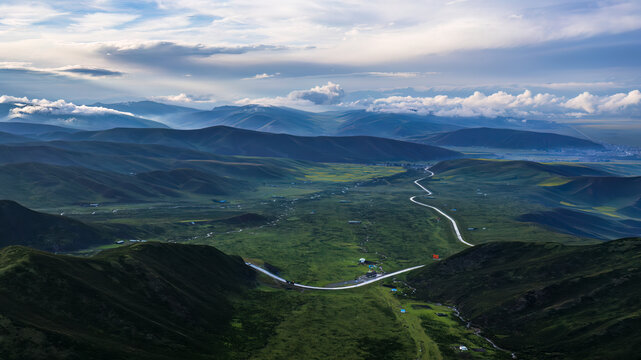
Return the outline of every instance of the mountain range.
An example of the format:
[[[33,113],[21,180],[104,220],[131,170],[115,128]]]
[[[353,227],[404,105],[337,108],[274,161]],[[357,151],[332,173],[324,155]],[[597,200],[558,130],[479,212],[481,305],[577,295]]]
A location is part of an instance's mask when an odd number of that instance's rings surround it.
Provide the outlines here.
[[[422,143],[440,146],[473,147],[501,148],[510,149],[529,149],[550,151],[553,150],[576,149],[581,149],[604,150],[603,146],[592,141],[569,136],[550,133],[538,132],[509,129],[485,128],[469,128],[417,137],[411,137],[410,140],[416,141]]]
[[[57,108],[55,104],[38,110],[28,111],[13,113],[13,111],[18,110],[25,105],[18,102],[7,102],[0,105],[0,120],[9,123],[13,122],[55,126],[73,129],[92,130],[108,129],[117,127],[164,128],[168,128],[164,124],[128,113],[113,111],[108,111],[97,108],[93,111],[76,110],[66,113],[65,110]]]
[[[222,155],[235,155],[290,158],[300,160],[331,162],[350,162],[413,161],[425,161],[461,157],[461,153],[437,147],[389,139],[365,136],[337,137],[318,136],[310,137],[268,133],[241,129],[224,126],[215,126],[208,128],[192,130],[158,129],[130,129],[120,128],[101,131],[51,134],[50,138],[71,141],[95,141],[161,145],[207,152]]]
[[[68,115],[59,114],[53,110],[20,114],[20,116],[9,116],[10,111],[19,107],[19,103],[8,103],[2,104],[6,112],[4,122],[0,122],[0,131],[32,138],[39,138],[44,135],[81,130],[95,131],[116,128],[151,128],[200,129],[223,125],[241,129],[272,133],[282,133],[301,136],[375,136],[443,146],[468,146],[519,149],[573,149],[604,150],[601,145],[574,136],[583,137],[571,128],[554,122],[530,120],[525,122],[507,118],[487,118],[483,117],[463,118],[401,113],[372,112],[363,110],[332,111],[316,113],[283,107],[252,105],[240,106],[218,106],[209,111],[149,101],[139,101],[108,104],[98,103],[89,105],[104,110]]]

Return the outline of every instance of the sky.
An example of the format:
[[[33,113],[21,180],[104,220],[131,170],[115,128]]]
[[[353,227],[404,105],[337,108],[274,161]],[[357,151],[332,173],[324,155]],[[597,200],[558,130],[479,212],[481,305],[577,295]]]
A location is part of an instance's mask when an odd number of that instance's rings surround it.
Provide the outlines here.
[[[1,0],[0,5],[0,95],[7,99],[20,98],[31,104],[111,102],[146,99],[201,108],[230,104],[254,104],[287,106],[314,111],[353,108],[393,112],[414,112],[453,116],[511,116],[551,118],[600,117],[641,117],[641,0],[582,1],[578,0],[412,0],[382,1],[341,0],[269,1],[158,0],[28,1]]]

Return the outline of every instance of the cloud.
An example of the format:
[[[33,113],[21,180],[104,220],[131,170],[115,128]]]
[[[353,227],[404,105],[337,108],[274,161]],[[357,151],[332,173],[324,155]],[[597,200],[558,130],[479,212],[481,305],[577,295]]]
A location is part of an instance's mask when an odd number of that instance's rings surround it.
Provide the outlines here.
[[[190,95],[183,93],[175,95],[159,96],[152,97],[153,100],[164,102],[192,103],[210,103],[217,101],[210,96],[206,96],[202,95],[201,96],[195,95]]]
[[[262,98],[254,99],[247,98],[236,101],[237,104],[244,105],[252,104],[280,106],[307,107],[318,105],[338,105],[346,94],[339,84],[328,82],[326,85],[316,86],[308,90],[296,90],[291,92],[285,97]]]
[[[44,4],[32,3],[30,4],[4,4],[0,5],[0,25],[3,25],[13,27],[24,27],[39,23],[46,20],[66,14],[63,12],[55,10]]]
[[[551,83],[533,84],[529,85],[531,86],[554,89],[566,89],[589,88],[595,88],[599,89],[620,87],[621,85],[614,82],[558,82],[556,83]]]
[[[34,114],[72,115],[106,115],[108,114],[115,115],[136,116],[131,113],[97,106],[76,105],[61,99],[60,100],[52,101],[45,99],[29,99],[25,97],[20,98],[11,96],[4,95],[0,97],[0,103],[13,103],[17,106],[10,110],[9,118],[17,118]]]
[[[76,65],[53,68],[41,68],[34,66],[30,63],[26,62],[0,62],[0,70],[7,70],[20,71],[53,75],[59,75],[77,77],[94,78],[117,77],[124,75],[124,73],[119,71],[95,67]]]
[[[143,60],[150,60],[157,61],[161,58],[167,59],[167,57],[207,57],[215,55],[230,54],[244,54],[250,52],[283,50],[287,48],[281,46],[267,45],[262,44],[254,45],[230,46],[212,46],[201,44],[197,44],[181,43],[169,41],[151,41],[147,42],[125,42],[106,44],[97,44],[97,51],[122,60],[136,62]]]
[[[308,90],[299,90],[291,92],[287,97],[293,100],[305,100],[317,105],[331,105],[338,104],[345,95],[344,91],[339,84],[329,82],[325,85],[321,86],[317,86]]]
[[[69,26],[70,31],[84,32],[97,31],[111,29],[117,27],[135,20],[139,17],[138,15],[123,13],[111,13],[102,12],[96,13],[87,14],[76,19],[74,23]]]
[[[582,116],[597,114],[609,114],[616,115],[621,114],[635,106],[641,105],[641,94],[638,90],[606,96],[600,96],[585,92],[573,98],[568,99],[547,93],[540,93],[534,94],[526,89],[522,94],[514,95],[501,91],[488,95],[478,91],[467,97],[451,97],[447,95],[438,95],[429,97],[395,96],[353,103],[353,105],[364,105],[368,111],[398,113],[405,113],[410,112],[443,116],[472,117],[479,116],[490,117],[505,116],[528,117],[549,117]],[[568,109],[580,111],[569,113]]]
[[[16,97],[7,95],[4,95],[0,96],[0,104],[5,103],[14,103],[12,102],[26,103],[30,101],[28,98],[24,97]]]
[[[277,76],[281,74],[280,73],[276,73],[272,74],[263,73],[261,74],[256,74],[256,75],[252,77],[246,78],[243,80],[252,80],[250,79],[258,80],[272,78]]]
[[[388,77],[407,78],[415,78],[420,76],[424,73],[412,72],[367,72],[366,75],[374,76],[379,77]]]
[[[589,114],[614,113],[620,112],[632,106],[641,104],[641,92],[638,90],[634,90],[627,93],[619,93],[608,96],[598,96],[585,92],[569,100],[562,105],[568,108],[579,110]]]

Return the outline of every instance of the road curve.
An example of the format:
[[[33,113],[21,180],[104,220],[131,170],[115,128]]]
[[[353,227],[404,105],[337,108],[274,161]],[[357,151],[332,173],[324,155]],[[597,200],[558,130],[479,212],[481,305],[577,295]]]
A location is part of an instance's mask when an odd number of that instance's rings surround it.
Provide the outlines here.
[[[412,196],[409,200],[419,205],[430,208],[436,211],[442,215],[449,220],[452,225],[453,229],[458,240],[462,243],[470,247],[474,245],[464,240],[459,229],[458,225],[454,219],[443,211],[437,207],[420,202],[415,199],[418,196]],[[425,170],[430,174],[428,176],[415,180],[414,183],[423,190],[429,195],[434,194],[428,189],[419,183],[421,181],[430,177],[434,176],[433,172],[426,168]]]
[[[286,280],[258,266],[248,262],[244,264],[280,282],[288,284],[295,287],[304,289],[321,290],[342,290],[351,289],[367,285],[384,279],[390,277],[417,269],[426,266],[424,265],[420,265],[408,268],[391,273],[376,277],[376,278],[369,280],[353,285],[338,287],[321,287],[311,286],[295,283],[290,283]]]

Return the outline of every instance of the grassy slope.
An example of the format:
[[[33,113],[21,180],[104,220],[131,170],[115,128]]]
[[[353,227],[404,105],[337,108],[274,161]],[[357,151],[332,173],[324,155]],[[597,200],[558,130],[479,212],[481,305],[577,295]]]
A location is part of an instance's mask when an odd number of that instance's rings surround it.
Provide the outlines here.
[[[551,176],[573,177],[576,176],[599,176],[609,174],[604,171],[595,169],[577,164],[553,163],[541,163],[526,161],[492,160],[476,159],[459,159],[455,160],[444,161],[431,168],[433,172],[446,176],[474,176],[488,180],[501,181],[513,180],[516,181],[529,181],[547,178]]]
[[[487,330],[498,343],[528,358],[595,359],[612,358],[634,358],[640,344],[637,330],[641,323],[641,293],[639,263],[641,259],[641,239],[625,239],[591,246],[567,246],[551,243],[492,243],[476,246],[409,276],[411,284],[417,288],[417,297],[456,304],[464,315]]]
[[[555,187],[555,190],[563,194],[579,201],[595,205],[618,204],[625,203],[630,204],[641,196],[641,177],[582,177],[568,181],[570,182]]]
[[[619,238],[633,235],[641,233],[641,222],[636,220],[625,220],[601,217],[584,211],[577,211],[565,208],[557,208],[547,211],[534,212],[525,214],[518,217],[517,220],[526,222],[535,223],[562,233],[570,234],[576,236],[607,240],[608,239]]]
[[[191,168],[226,176],[249,178],[281,178],[290,170],[298,166],[299,162],[283,159],[255,158],[223,156],[186,149],[146,144],[133,144],[90,141],[71,142],[59,141],[19,144],[10,146],[0,145],[0,164],[8,164],[34,162],[63,166],[79,166],[94,170],[122,173],[126,174],[158,170],[170,170],[178,168]]]
[[[103,244],[113,240],[113,233],[104,228],[87,225],[79,221],[65,217],[40,213],[28,209],[12,201],[0,200],[0,248],[10,245],[23,245],[51,251],[67,251],[80,249],[99,244]]]
[[[531,230],[538,232],[539,241],[552,240],[539,231],[539,225],[551,230],[577,237],[601,239],[611,239],[638,235],[639,224],[633,208],[619,209],[631,205],[638,196],[638,177],[619,178],[610,176],[606,172],[580,164],[556,163],[540,163],[525,161],[515,161],[466,159],[441,162],[432,168],[436,176],[425,182],[435,190],[436,198],[431,202],[449,209],[465,228],[474,227],[478,230],[466,233],[473,243],[501,240],[531,240],[526,233]],[[555,241],[567,242],[566,239],[555,238]],[[495,232],[500,227],[504,227],[505,231]],[[483,227],[490,229],[486,232]]]
[[[143,359],[206,358],[223,358],[230,350],[226,336],[234,310],[230,299],[252,287],[254,273],[244,265],[240,258],[228,256],[211,247],[153,243],[146,243],[110,250],[88,259],[49,254],[22,247],[10,247],[0,250],[0,327],[5,336],[0,339],[0,355],[3,359],[72,358],[95,359],[131,358]]]

